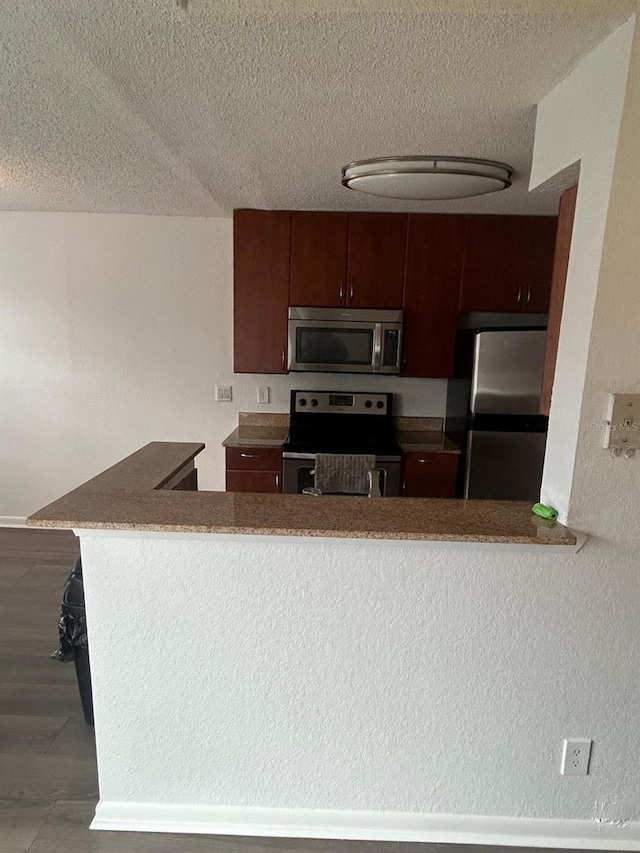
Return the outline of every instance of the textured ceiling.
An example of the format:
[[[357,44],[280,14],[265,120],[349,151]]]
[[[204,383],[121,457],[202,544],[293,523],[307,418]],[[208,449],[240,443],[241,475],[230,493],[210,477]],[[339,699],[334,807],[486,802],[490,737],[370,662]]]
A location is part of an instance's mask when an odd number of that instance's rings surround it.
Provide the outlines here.
[[[459,0],[392,0],[192,0],[184,11],[175,0],[24,0],[0,3],[1,72],[0,77],[0,205],[2,209],[99,211],[220,216],[237,207],[515,212],[547,212],[555,209],[555,192],[527,193],[536,103],[589,51],[632,12],[632,0]],[[517,177],[511,190],[474,200],[427,204],[379,200],[340,187],[339,167],[352,160],[388,154],[442,153],[497,159],[515,166]]]

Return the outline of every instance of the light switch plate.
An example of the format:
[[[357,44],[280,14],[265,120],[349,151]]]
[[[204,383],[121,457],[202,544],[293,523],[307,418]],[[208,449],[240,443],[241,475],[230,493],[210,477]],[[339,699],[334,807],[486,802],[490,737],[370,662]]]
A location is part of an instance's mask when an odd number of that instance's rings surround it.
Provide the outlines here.
[[[232,402],[232,386],[216,385],[215,388],[215,402]]]
[[[270,404],[270,386],[257,386],[257,400],[259,404]]]
[[[605,448],[624,450],[635,450],[640,449],[640,394],[612,394],[610,400],[607,429],[605,436]]]

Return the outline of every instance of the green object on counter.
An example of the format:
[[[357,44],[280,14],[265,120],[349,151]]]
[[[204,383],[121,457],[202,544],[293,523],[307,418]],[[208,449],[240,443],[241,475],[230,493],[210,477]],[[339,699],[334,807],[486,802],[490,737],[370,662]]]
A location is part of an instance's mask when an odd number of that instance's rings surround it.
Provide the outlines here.
[[[540,503],[535,503],[532,507],[532,512],[540,517],[556,521],[558,517],[558,511],[551,507]]]

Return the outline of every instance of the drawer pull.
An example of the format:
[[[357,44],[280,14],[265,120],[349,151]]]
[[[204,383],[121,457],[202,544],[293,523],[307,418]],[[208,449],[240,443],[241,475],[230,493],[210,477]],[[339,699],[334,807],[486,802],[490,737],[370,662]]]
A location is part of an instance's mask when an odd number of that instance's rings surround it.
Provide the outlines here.
[[[260,458],[260,454],[254,454],[241,452],[240,455],[243,458]]]

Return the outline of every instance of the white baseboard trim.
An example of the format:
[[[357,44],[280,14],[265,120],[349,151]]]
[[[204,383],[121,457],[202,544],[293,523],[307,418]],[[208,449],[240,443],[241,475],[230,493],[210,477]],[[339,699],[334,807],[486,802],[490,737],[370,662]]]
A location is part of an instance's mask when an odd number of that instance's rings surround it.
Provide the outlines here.
[[[12,516],[0,516],[0,527],[26,527],[26,517]]]
[[[277,837],[421,842],[626,851],[640,851],[640,822],[538,819],[460,815],[301,809],[284,809],[153,803],[128,803],[100,800],[91,829],[105,830]]]

